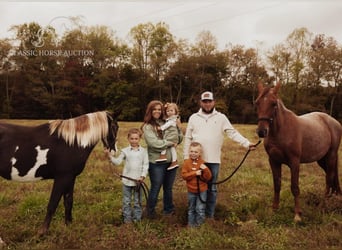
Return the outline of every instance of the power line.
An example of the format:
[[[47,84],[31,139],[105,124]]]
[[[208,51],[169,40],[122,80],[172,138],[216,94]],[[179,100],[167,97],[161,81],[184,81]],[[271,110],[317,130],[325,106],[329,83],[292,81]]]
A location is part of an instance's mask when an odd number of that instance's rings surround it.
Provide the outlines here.
[[[183,7],[187,5],[186,3],[182,3],[175,6],[164,8],[152,11],[140,16],[125,19],[114,23],[116,25],[122,23],[129,22],[134,20],[138,20],[142,18],[149,17],[149,16],[153,18],[152,16],[156,14],[160,14],[159,15],[163,12],[167,12],[173,9],[178,9],[176,8],[184,6]],[[211,3],[194,8],[188,10],[182,11],[178,13],[166,16],[163,16],[163,20],[177,16],[180,16],[189,13],[197,11],[201,9],[206,8],[210,6],[216,5],[219,3],[217,2],[213,2],[215,3]]]
[[[218,18],[204,22],[203,22],[189,26],[178,29],[172,30],[175,31],[181,31],[196,27],[214,23],[218,22],[222,22],[222,21],[231,19],[237,17],[252,13],[256,13],[261,11],[279,6],[283,4],[279,2],[279,3],[268,6],[263,7],[255,10],[247,10],[235,15],[226,17]]]
[[[171,9],[178,8],[176,7],[184,5],[183,3],[181,4],[179,4],[175,6],[164,8],[163,8],[146,13],[140,16],[136,16],[132,18],[128,18],[114,23],[117,24],[115,25],[122,23],[129,22],[133,20],[139,19],[150,16],[156,14],[160,14],[160,12],[164,12],[169,10]]]

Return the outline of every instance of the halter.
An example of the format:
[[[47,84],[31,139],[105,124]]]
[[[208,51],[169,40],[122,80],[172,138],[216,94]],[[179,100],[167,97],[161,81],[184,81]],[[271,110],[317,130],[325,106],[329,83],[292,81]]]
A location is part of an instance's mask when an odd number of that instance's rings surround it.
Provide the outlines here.
[[[273,124],[274,118],[275,118],[278,105],[277,105],[274,107],[273,113],[271,117],[261,117],[257,119],[258,123],[260,121],[265,121],[269,123],[270,125]],[[277,99],[277,104],[278,104],[278,100]]]
[[[116,136],[118,128],[118,126],[114,124],[115,128],[113,128],[113,122],[117,122],[109,115],[107,115],[108,121],[108,136],[112,136],[114,140],[116,140]],[[103,139],[102,137],[102,142],[105,148],[110,149],[111,149],[109,144],[108,139],[109,138],[105,137]],[[114,147],[113,150],[116,151],[116,148],[114,143]]]
[[[260,119],[259,117],[257,121],[259,122],[260,121],[266,121],[270,123],[268,124],[272,124],[274,119],[273,118],[261,117]]]

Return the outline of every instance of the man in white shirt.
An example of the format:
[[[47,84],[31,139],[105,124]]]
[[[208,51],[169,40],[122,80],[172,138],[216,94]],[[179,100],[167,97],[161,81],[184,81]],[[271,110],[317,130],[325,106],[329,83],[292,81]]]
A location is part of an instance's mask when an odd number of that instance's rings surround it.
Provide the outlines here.
[[[217,111],[216,112],[214,96],[212,92],[207,91],[201,94],[200,109],[197,113],[192,114],[189,119],[184,139],[184,159],[189,159],[189,146],[192,141],[199,142],[202,146],[202,157],[205,161],[205,165],[208,166],[212,173],[212,179],[208,184],[206,207],[206,215],[209,219],[214,217],[217,194],[217,186],[211,183],[217,182],[218,173],[221,161],[221,150],[225,133],[230,138],[244,147],[253,150],[255,149],[255,145],[251,144],[249,140],[241,135],[231,124],[226,115]]]

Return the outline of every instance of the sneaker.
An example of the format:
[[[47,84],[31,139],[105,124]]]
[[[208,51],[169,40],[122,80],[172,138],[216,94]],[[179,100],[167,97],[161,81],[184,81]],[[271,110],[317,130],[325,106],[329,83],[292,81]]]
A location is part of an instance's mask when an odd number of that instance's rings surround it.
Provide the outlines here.
[[[156,162],[165,162],[167,159],[166,155],[160,155],[160,156],[157,160],[156,158]]]
[[[177,160],[175,161],[173,161],[169,167],[168,166],[167,170],[171,170],[175,168],[179,167]]]
[[[210,225],[216,224],[215,223],[215,218],[213,217],[207,217],[205,220],[206,223]]]

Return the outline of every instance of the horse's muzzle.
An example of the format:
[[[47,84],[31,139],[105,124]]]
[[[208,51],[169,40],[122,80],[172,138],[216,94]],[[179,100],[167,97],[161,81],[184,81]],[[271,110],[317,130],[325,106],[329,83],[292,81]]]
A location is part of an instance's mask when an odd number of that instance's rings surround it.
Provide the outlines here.
[[[259,138],[263,138],[267,137],[268,133],[268,129],[266,128],[261,129],[257,128],[256,131],[256,132],[259,137]]]

